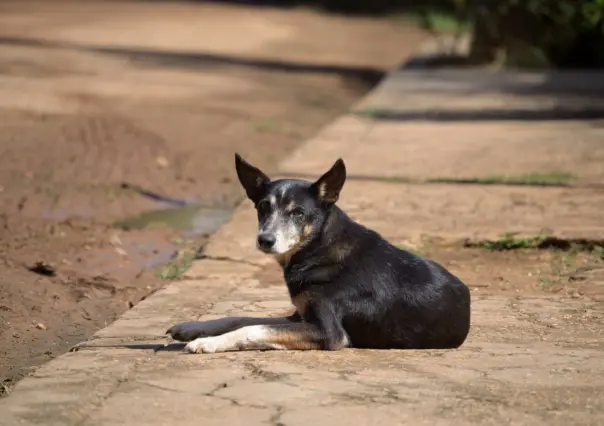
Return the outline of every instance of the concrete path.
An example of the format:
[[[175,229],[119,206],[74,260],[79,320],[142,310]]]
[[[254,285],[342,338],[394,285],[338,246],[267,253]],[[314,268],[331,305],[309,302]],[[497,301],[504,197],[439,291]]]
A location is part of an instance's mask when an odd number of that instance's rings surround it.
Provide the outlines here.
[[[595,425],[604,423],[604,304],[586,297],[481,292],[481,283],[465,275],[460,267],[452,267],[473,289],[473,328],[467,343],[459,350],[439,351],[240,352],[192,356],[181,354],[179,345],[164,346],[163,331],[174,322],[243,314],[256,315],[281,314],[290,306],[277,266],[254,249],[255,215],[249,203],[244,203],[229,222],[213,236],[203,258],[182,279],[151,296],[75,351],[55,359],[18,384],[12,395],[0,402],[0,425],[272,425],[276,426],[317,425]],[[462,101],[472,102],[471,112],[482,116],[505,105],[511,89],[503,86],[472,97],[473,77],[462,83],[446,73],[393,72],[381,88],[358,106],[365,116],[345,115],[298,150],[281,168],[283,175],[319,175],[340,155],[347,161],[351,177],[342,195],[341,206],[356,218],[397,242],[432,236],[447,239],[495,237],[504,232],[538,233],[545,227],[562,238],[604,239],[604,192],[597,186],[603,183],[602,155],[604,130],[601,120],[572,119],[551,121],[537,114],[533,120],[459,117],[442,121],[427,113],[437,110],[454,118]],[[572,182],[558,182],[556,187],[420,183],[427,178],[476,178],[494,175],[518,176],[545,171],[578,175]],[[554,96],[532,94],[521,101],[538,110]],[[388,110],[401,105],[401,111],[424,99],[421,114],[397,115]],[[425,86],[434,78],[445,79],[456,95]],[[521,80],[531,87],[537,82],[517,75],[508,75],[510,82]],[[367,118],[379,109],[388,120]],[[386,90],[394,85],[402,90]]]

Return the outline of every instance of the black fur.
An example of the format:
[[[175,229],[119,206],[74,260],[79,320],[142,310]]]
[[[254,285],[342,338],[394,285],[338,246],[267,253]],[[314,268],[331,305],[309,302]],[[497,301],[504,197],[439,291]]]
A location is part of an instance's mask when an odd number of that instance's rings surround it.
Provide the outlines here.
[[[439,264],[393,246],[375,232],[355,222],[335,205],[346,176],[345,164],[340,160],[315,183],[292,179],[271,181],[260,171],[237,157],[237,171],[250,199],[266,211],[266,198],[277,198],[276,210],[295,205],[297,213],[293,220],[299,228],[309,230],[294,251],[280,260],[289,292],[293,302],[298,308],[297,315],[282,320],[289,322],[301,321],[316,326],[321,333],[320,347],[324,349],[339,349],[346,340],[351,347],[385,349],[442,349],[459,347],[466,339],[470,326],[470,292],[465,284]],[[191,340],[196,337],[220,334],[209,332],[210,324],[200,323],[182,323],[167,331],[179,340]],[[259,211],[259,223],[271,212]],[[238,328],[231,324],[226,331]]]
[[[342,330],[346,333],[351,347],[385,349],[391,348],[408,349],[449,348],[459,347],[465,340],[470,328],[470,292],[466,285],[439,264],[393,246],[376,233],[355,222],[336,206],[332,205],[324,209],[323,226],[315,239],[303,249],[293,255],[290,261],[284,268],[284,276],[292,299],[302,292],[310,292],[312,296],[303,320],[325,324],[329,323],[335,334],[328,341],[339,341]],[[340,246],[345,254],[341,259],[332,254],[334,246]],[[318,309],[313,305],[329,305],[329,309]]]

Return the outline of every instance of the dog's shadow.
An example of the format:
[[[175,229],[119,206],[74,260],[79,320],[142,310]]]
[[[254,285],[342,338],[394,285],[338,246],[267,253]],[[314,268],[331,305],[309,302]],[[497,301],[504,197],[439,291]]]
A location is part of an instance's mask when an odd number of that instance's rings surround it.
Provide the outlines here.
[[[136,350],[147,350],[155,352],[153,353],[164,352],[182,352],[186,344],[187,343],[181,342],[174,342],[167,344],[131,344],[109,345],[97,345],[85,344],[85,343],[76,345],[69,350],[69,352],[77,352],[86,349],[115,348],[118,348]]]

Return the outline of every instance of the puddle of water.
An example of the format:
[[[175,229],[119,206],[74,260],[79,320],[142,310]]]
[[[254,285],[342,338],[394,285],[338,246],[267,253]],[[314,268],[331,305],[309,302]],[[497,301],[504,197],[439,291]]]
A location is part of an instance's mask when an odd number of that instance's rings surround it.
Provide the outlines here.
[[[156,227],[169,227],[177,230],[181,232],[185,238],[202,235],[207,235],[211,234],[230,219],[232,212],[230,209],[206,207],[198,205],[188,205],[183,207],[145,212],[137,216],[123,219],[114,223],[114,226],[125,229],[142,229]]]
[[[181,236],[185,240],[200,236],[209,236],[231,218],[232,209],[209,207],[198,205],[187,205],[182,207],[150,211],[114,222],[113,226],[117,228],[143,231],[130,235],[122,235],[121,247],[129,254],[129,262],[102,262],[102,267],[107,268],[107,264],[113,265],[112,270],[113,274],[129,272],[125,269],[132,269],[133,273],[137,268],[152,269],[165,265],[164,270],[157,270],[166,279],[176,274],[180,274],[189,262],[182,262],[178,254],[190,254],[191,246],[186,249],[187,253],[181,251],[186,248],[181,246],[168,238],[166,234],[154,232],[144,232],[155,228],[176,230]]]

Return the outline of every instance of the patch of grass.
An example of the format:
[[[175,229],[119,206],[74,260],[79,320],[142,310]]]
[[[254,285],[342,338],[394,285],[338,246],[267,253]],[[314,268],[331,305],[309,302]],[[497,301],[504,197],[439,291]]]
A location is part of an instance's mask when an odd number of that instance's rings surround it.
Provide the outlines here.
[[[361,110],[354,112],[358,115],[370,118],[378,119],[379,118],[385,118],[391,116],[391,111],[385,108],[374,106],[376,107],[367,107]]]
[[[604,242],[587,241],[583,241],[572,241],[561,244],[559,240],[554,248],[550,264],[550,270],[539,277],[542,289],[550,289],[554,286],[577,287],[572,283],[577,280],[585,280],[581,272],[595,268],[600,268],[599,264],[604,261]]]
[[[540,234],[532,236],[521,237],[517,237],[512,234],[506,234],[495,240],[484,240],[476,242],[466,242],[465,247],[476,247],[483,248],[488,251],[503,251],[527,249],[538,248],[549,236],[545,234]]]
[[[117,199],[117,195],[115,189],[111,188],[108,190],[107,197],[109,202],[112,203],[116,201]]]
[[[266,117],[264,118],[258,119],[253,122],[253,125],[256,131],[260,133],[271,133],[282,134],[288,136],[298,136],[299,132],[293,128],[296,126],[292,126],[285,123],[281,122],[274,118],[270,117]]]
[[[178,238],[174,238],[170,241],[174,244],[178,246],[183,246],[189,244],[191,244],[191,242],[192,241],[181,238],[177,237]]]
[[[592,255],[597,258],[603,261],[604,261],[604,246],[594,246],[592,250]]]
[[[169,263],[157,269],[155,273],[157,277],[163,280],[175,280],[181,277],[191,266],[196,254],[194,250],[188,249],[182,249],[184,250],[179,250],[174,259]]]
[[[445,177],[429,179],[428,181],[432,183],[456,183],[483,184],[522,185],[547,186],[566,186],[571,182],[576,179],[575,175],[571,173],[558,171],[538,173],[530,173],[518,175],[493,175],[484,177],[466,178]]]
[[[544,289],[548,289],[556,285],[562,284],[562,280],[559,278],[554,278],[543,276],[541,276],[539,280],[540,280],[541,287]]]
[[[470,20],[459,17],[453,13],[442,10],[427,8],[422,10],[411,12],[395,13],[390,15],[390,19],[413,24],[432,33],[446,33],[467,32],[472,29],[472,24]]]
[[[518,236],[513,233],[508,233],[495,240],[467,241],[464,244],[465,247],[482,248],[488,251],[503,251],[533,249],[548,250],[553,250],[564,254],[564,263],[566,267],[572,266],[575,256],[579,253],[585,253],[604,261],[604,241],[592,240],[577,240],[557,238],[545,233],[527,236]]]
[[[410,183],[415,182],[411,178],[404,176],[385,176],[387,177],[382,177],[378,179],[375,179],[383,182],[394,183]]]
[[[266,117],[261,119],[254,121],[254,126],[256,130],[261,133],[287,133],[287,128],[281,123],[277,119],[270,117]]]

